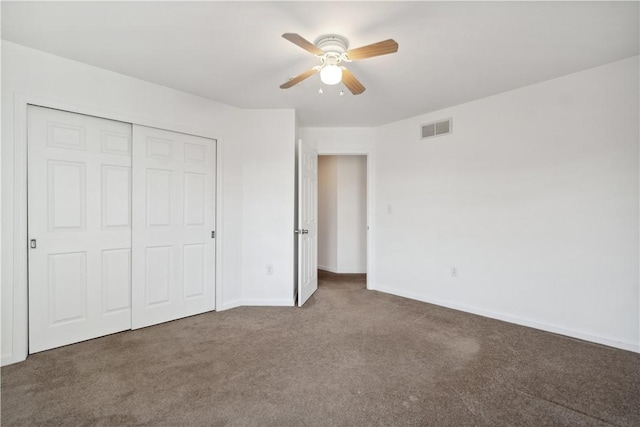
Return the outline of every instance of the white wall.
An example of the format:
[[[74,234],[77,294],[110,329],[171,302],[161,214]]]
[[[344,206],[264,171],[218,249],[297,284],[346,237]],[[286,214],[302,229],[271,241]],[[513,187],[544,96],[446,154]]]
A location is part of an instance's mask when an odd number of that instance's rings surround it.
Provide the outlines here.
[[[374,153],[376,128],[326,128],[300,127],[300,135],[303,140],[307,141],[317,150],[319,155],[358,154],[370,154]]]
[[[3,171],[2,164],[4,163],[3,156],[3,150],[0,145],[0,197],[0,224],[0,364],[8,363],[8,361],[13,359],[12,354],[5,353],[3,343],[9,340],[9,338],[3,338],[5,332],[2,328],[4,317],[4,304],[5,306],[3,295],[4,293],[2,284],[2,280],[4,272],[4,258],[3,245],[5,233],[3,220],[4,200],[4,194],[2,190],[4,184],[3,179]],[[4,125],[0,119],[0,136],[4,142]],[[2,101],[4,94],[4,89],[2,84],[0,84],[0,107],[2,106]],[[1,66],[3,54],[3,43],[0,41],[0,64]],[[2,68],[0,65],[0,83],[2,82]],[[2,11],[2,5],[0,2],[0,18]]]
[[[264,262],[261,253],[268,253],[274,245],[267,237],[286,232],[290,237],[293,226],[293,147],[294,130],[293,111],[244,111],[209,100],[3,41],[2,46],[2,335],[1,348],[3,364],[21,360],[26,353],[26,288],[14,293],[16,278],[25,277],[26,269],[16,262],[24,255],[13,253],[14,240],[27,231],[13,229],[17,219],[26,215],[26,200],[20,199],[14,204],[14,173],[24,172],[13,168],[25,160],[14,156],[14,139],[20,140],[24,130],[14,127],[15,121],[26,109],[25,100],[98,116],[215,138],[218,140],[222,170],[222,217],[217,236],[222,247],[221,264],[216,266],[223,278],[218,284],[218,307],[222,309],[244,304],[243,298],[277,300],[281,298],[280,287],[267,288],[274,292],[253,292],[257,266]],[[285,267],[291,269],[293,244],[276,239],[280,248],[270,259],[276,268],[273,279],[279,281]],[[245,225],[257,238],[243,238]],[[292,275],[288,270],[288,300],[290,296]],[[259,152],[264,154],[265,165],[256,157]],[[270,200],[266,209],[257,202]],[[259,184],[261,180],[271,183],[274,187]],[[267,153],[265,144],[274,148]],[[252,130],[246,127],[250,123],[256,127]],[[255,223],[261,227],[256,235]]]
[[[242,288],[242,305],[293,305],[293,296],[291,291],[294,285],[293,269],[294,261],[294,194],[295,172],[295,110],[248,110],[243,113],[244,142],[243,169],[242,238],[243,281]],[[267,265],[273,265],[273,274],[267,275]]]
[[[639,153],[638,56],[610,64],[378,128],[376,134],[376,288],[385,291],[627,349],[639,350]],[[420,141],[420,124],[453,116],[453,135]],[[451,267],[457,268],[458,278],[451,277]]]
[[[639,288],[638,57],[377,128],[300,128],[300,137],[313,143],[321,154],[367,154],[369,246],[367,273],[368,287],[625,348],[639,350]],[[292,286],[295,116],[292,110],[247,111],[2,41],[2,363],[19,360],[26,347],[26,292],[14,294],[14,279],[26,272],[14,269],[14,237],[14,220],[25,215],[26,200],[14,198],[14,169],[24,159],[14,158],[14,139],[25,131],[13,125],[25,99],[63,106],[74,111],[217,138],[221,146],[223,202],[220,235],[222,247],[221,309],[243,304],[290,304]],[[419,124],[451,115],[454,119],[454,132],[451,136],[422,141],[418,140]],[[266,276],[266,263],[274,265],[274,275]],[[459,278],[450,277],[451,266],[458,268]]]
[[[326,271],[337,272],[338,268],[338,253],[337,248],[338,244],[337,239],[338,222],[337,213],[338,208],[337,199],[337,190],[338,186],[337,179],[337,156],[318,156],[318,255],[318,268]]]
[[[367,219],[366,205],[367,201],[366,186],[367,177],[365,156],[345,155],[337,157],[337,273],[366,273],[366,235]]]

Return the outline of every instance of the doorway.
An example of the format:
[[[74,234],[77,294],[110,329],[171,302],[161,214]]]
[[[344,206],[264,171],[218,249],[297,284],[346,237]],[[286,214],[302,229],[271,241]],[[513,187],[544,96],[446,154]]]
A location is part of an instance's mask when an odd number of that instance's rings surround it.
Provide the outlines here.
[[[327,277],[333,274],[360,276],[365,280],[367,271],[367,155],[318,155],[318,270]]]

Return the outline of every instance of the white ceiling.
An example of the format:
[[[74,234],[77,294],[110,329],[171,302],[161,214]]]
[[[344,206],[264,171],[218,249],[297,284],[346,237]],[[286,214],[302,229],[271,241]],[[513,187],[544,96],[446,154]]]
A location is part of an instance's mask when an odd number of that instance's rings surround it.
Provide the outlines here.
[[[374,126],[448,107],[639,54],[639,2],[246,2],[10,2],[2,1],[2,38],[13,42],[242,108],[296,108],[302,126]],[[321,34],[337,33],[347,37],[352,48],[390,38],[399,42],[399,53],[350,63],[348,67],[367,88],[363,95],[338,96],[339,87],[326,87],[323,96],[317,93],[320,83],[318,74],[289,90],[278,89],[280,84],[318,63],[312,55],[280,37],[285,32],[298,33],[312,42]]]

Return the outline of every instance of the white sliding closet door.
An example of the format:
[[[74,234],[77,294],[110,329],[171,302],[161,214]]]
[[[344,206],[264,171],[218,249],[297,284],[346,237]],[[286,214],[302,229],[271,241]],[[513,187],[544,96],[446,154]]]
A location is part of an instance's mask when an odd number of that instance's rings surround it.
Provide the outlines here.
[[[132,325],[134,329],[212,310],[215,308],[215,243],[213,234],[215,229],[215,205],[216,141],[209,139],[141,126],[134,125],[133,132],[133,196],[134,219],[133,224],[133,256]]]
[[[30,242],[29,257],[29,352],[33,353],[125,330],[131,328],[131,307],[130,303],[131,271],[131,125],[124,123],[35,106],[28,106],[28,230]]]

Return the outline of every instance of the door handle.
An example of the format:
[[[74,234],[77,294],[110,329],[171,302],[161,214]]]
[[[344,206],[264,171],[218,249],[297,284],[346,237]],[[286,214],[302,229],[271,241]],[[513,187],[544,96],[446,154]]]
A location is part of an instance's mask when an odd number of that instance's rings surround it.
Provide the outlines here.
[[[297,229],[293,231],[297,234],[308,234],[308,230],[304,229]]]
[[[30,248],[35,249],[37,245],[36,239],[31,239],[30,242]]]
[[[301,232],[301,234],[308,234],[308,230],[306,229],[302,229]]]

